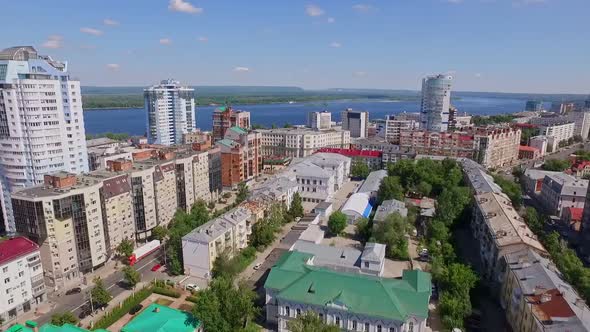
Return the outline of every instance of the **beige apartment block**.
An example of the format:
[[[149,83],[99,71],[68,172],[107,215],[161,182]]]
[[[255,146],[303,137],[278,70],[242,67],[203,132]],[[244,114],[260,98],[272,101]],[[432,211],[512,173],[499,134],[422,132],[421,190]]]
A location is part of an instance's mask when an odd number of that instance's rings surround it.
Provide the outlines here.
[[[261,135],[261,145],[262,155],[266,156],[271,155],[283,155],[296,158],[306,157],[315,153],[318,149],[327,147],[336,148],[350,148],[350,131],[342,129],[338,127],[333,127],[332,129],[322,130],[320,131],[307,128],[285,128],[262,130],[257,130]]]
[[[156,203],[156,210],[158,222],[158,225],[167,226],[173,218],[178,206],[176,191],[176,182],[175,163],[171,161],[170,163],[161,165],[155,167],[153,175],[154,179],[154,184]]]
[[[203,200],[207,202],[211,199],[211,194],[209,190],[209,160],[208,151],[203,151],[205,152],[200,152],[193,156],[192,162],[194,194],[194,201]]]
[[[178,208],[188,212],[191,208],[195,201],[194,185],[193,159],[192,155],[178,155],[175,161],[176,173],[176,183],[177,189],[176,191]]]
[[[497,168],[510,166],[518,162],[519,147],[520,145],[521,130],[508,127],[504,128],[476,128],[474,137],[476,154],[476,160],[486,168]]]

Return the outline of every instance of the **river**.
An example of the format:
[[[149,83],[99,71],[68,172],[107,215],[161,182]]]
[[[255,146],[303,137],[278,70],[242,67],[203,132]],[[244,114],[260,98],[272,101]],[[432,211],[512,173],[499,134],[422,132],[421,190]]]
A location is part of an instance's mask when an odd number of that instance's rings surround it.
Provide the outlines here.
[[[326,110],[331,111],[333,121],[340,121],[340,111],[347,108],[370,111],[370,119],[384,118],[387,114],[394,114],[402,112],[418,112],[420,108],[419,101],[404,101],[396,102],[381,100],[338,100],[325,103],[311,103],[244,105],[234,105],[233,108],[250,112],[252,124],[259,124],[269,127],[274,124],[280,127],[286,123],[295,124],[305,124],[307,112]],[[95,135],[108,132],[121,133],[127,133],[133,135],[145,135],[146,116],[145,109],[112,109],[90,110],[84,112],[86,133]],[[496,98],[469,96],[453,101],[453,105],[457,107],[460,113],[466,112],[473,115],[487,115],[518,112],[524,109],[526,100],[520,99]],[[215,106],[197,107],[197,127],[203,130],[211,130],[212,124],[212,114]]]

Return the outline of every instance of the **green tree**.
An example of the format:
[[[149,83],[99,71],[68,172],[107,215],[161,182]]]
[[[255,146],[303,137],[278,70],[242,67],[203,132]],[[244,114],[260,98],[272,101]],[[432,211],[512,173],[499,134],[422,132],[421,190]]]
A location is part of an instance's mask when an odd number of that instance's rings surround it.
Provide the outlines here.
[[[123,269],[123,273],[124,279],[128,285],[132,287],[133,289],[141,280],[141,276],[139,272],[134,268],[130,266],[125,266]]]
[[[121,241],[121,243],[117,246],[116,250],[118,254],[126,258],[130,257],[133,253],[134,247],[134,242],[131,240],[126,238]]]
[[[168,236],[168,230],[166,227],[159,225],[158,225],[152,229],[152,237],[157,240],[162,241]]]
[[[543,230],[543,223],[538,213],[535,208],[531,207],[526,207],[525,221],[529,228],[536,234],[540,234]]]
[[[522,204],[522,193],[520,185],[512,181],[508,180],[503,177],[499,175],[494,175],[493,177],[495,182],[501,187],[503,191],[510,199],[513,205],[518,209]]]
[[[358,220],[357,219],[355,226],[355,233],[356,235],[363,244],[365,243],[371,238],[372,234],[372,222],[368,221],[370,220],[366,218],[362,218]]]
[[[94,308],[98,308],[106,306],[112,298],[111,294],[105,288],[103,280],[99,277],[95,277],[94,282],[95,286],[92,288],[91,293],[92,300]]]
[[[57,326],[61,326],[65,324],[74,324],[74,325],[78,323],[78,318],[74,316],[72,312],[66,312],[62,313],[57,313],[52,315],[51,318],[51,324]]]
[[[543,169],[549,171],[559,171],[559,172],[563,171],[571,166],[571,164],[568,160],[550,159],[545,161],[543,165]]]
[[[407,232],[409,228],[409,225],[406,219],[396,212],[387,216],[384,221],[378,223],[374,232],[374,236],[377,243],[382,243],[386,245],[386,255],[388,258],[404,260],[409,259],[408,246]]]
[[[335,235],[338,235],[343,232],[346,227],[347,223],[347,219],[346,215],[339,211],[337,211],[330,215],[328,222],[328,228],[331,233]]]
[[[238,186],[238,191],[236,197],[236,201],[235,199],[236,204],[238,204],[244,201],[245,201],[248,196],[248,188],[245,182],[241,182]]]
[[[251,321],[260,311],[255,307],[254,302],[256,295],[250,288],[243,284],[235,285],[232,279],[228,278],[216,278],[212,280],[209,288],[202,290],[192,311],[193,315],[201,320],[208,331],[225,332],[244,331],[245,327],[249,326]]]
[[[322,319],[317,314],[312,311],[307,311],[296,318],[287,322],[287,327],[290,331],[295,332],[339,332],[341,329],[334,325],[328,325],[324,323]]]
[[[289,214],[293,217],[303,217],[304,213],[304,211],[302,203],[302,199],[299,193],[294,193],[293,197],[289,211]]]
[[[402,200],[404,195],[404,190],[400,182],[399,177],[395,176],[388,176],[383,179],[379,187],[378,194],[378,198],[380,202],[387,200],[393,199]]]
[[[362,179],[366,179],[369,174],[370,174],[370,170],[368,166],[365,162],[361,161],[358,161],[353,164],[351,171],[351,177],[356,178]]]
[[[432,186],[430,183],[423,181],[421,181],[416,188],[416,190],[424,196],[429,196],[432,190]]]
[[[232,278],[239,272],[235,269],[235,265],[230,256],[228,250],[226,249],[218,255],[214,262],[212,270],[212,274],[213,278],[219,278],[221,277]]]

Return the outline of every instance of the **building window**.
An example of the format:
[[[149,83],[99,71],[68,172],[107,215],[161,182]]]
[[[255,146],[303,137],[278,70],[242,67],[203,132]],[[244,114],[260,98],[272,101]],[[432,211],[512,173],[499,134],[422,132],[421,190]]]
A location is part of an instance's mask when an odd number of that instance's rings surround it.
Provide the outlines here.
[[[9,299],[8,300],[8,304],[11,304],[15,301],[13,300],[15,299],[11,298]]]
[[[389,327],[389,332],[395,332],[395,328],[391,327],[390,329]]]
[[[4,282],[5,280],[5,283],[9,283],[10,282],[10,278],[5,278]]]
[[[298,309],[296,309],[296,317],[300,316],[301,315],[301,311],[298,307]]]
[[[290,317],[290,308],[291,307],[287,306],[285,308],[285,315],[288,317]]]
[[[382,332],[382,326],[381,325],[377,325],[377,332]]]
[[[414,324],[413,322],[409,322],[408,327],[408,332],[413,332],[414,330]]]
[[[369,323],[365,323],[365,331],[368,332],[370,329],[370,324]]]
[[[341,326],[340,323],[340,317],[336,316],[335,318],[335,322],[336,326],[340,327]]]
[[[352,322],[352,329],[356,331],[357,329],[357,322],[358,321],[354,320]]]

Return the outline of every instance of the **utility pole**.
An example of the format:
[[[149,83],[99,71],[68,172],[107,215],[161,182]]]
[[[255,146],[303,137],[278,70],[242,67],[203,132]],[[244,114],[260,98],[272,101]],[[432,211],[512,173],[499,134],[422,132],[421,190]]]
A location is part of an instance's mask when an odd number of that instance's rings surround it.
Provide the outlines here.
[[[91,289],[88,294],[89,294],[89,298],[91,307],[91,312],[94,313],[93,303],[92,298],[91,290],[92,291]]]

